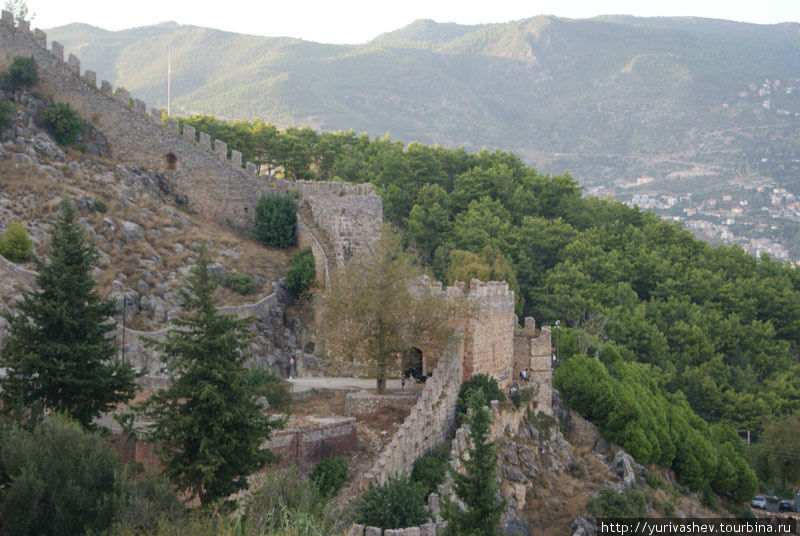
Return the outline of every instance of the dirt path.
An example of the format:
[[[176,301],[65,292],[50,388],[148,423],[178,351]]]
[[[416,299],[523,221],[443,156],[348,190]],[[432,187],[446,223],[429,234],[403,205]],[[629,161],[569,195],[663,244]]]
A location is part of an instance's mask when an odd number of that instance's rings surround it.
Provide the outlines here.
[[[303,377],[286,380],[292,384],[293,393],[297,393],[315,389],[352,390],[375,389],[376,385],[376,379],[364,379],[344,377]],[[387,387],[390,391],[401,390],[401,381],[398,379],[391,379],[387,381]],[[416,384],[407,382],[405,389],[415,388]]]

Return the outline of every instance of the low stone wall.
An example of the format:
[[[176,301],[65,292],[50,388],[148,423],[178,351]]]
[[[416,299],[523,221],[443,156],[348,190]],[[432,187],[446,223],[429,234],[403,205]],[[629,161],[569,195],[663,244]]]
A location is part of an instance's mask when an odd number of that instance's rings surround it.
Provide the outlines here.
[[[31,288],[34,284],[37,273],[19,266],[0,255],[0,280],[3,284],[16,283],[26,288]]]
[[[155,331],[141,331],[125,328],[124,354],[122,347],[122,327],[118,326],[116,334],[116,341],[120,349],[120,356],[123,361],[129,363],[139,370],[145,370],[148,376],[159,376],[164,363],[155,349],[147,347],[145,340],[163,341],[168,333],[175,328],[171,326]],[[217,308],[221,314],[234,314],[239,318],[269,314],[269,309],[278,305],[278,296],[274,289],[272,293],[253,303],[234,306],[228,306]]]
[[[345,409],[345,414],[356,417],[370,414],[382,408],[390,406],[404,408],[410,410],[418,400],[420,392],[410,388],[405,394],[389,394],[381,395],[368,391],[361,391],[346,394]]]
[[[347,532],[347,536],[435,536],[439,531],[445,527],[447,523],[443,520],[440,514],[439,497],[436,493],[431,493],[428,497],[428,507],[431,514],[431,521],[417,527],[413,527],[398,529],[388,529],[384,530],[377,527],[365,526],[358,524],[353,524]]]
[[[262,448],[268,448],[274,453],[281,456],[279,466],[287,468],[295,464],[302,473],[310,473],[316,463],[329,456],[344,456],[355,448],[357,444],[357,424],[354,418],[331,417],[327,418],[312,417],[307,419],[312,421],[304,425],[273,432],[269,440]]]
[[[461,384],[461,375],[464,346],[464,332],[460,327],[453,341],[444,352],[415,405],[382,453],[373,467],[364,476],[364,486],[371,481],[382,485],[390,475],[409,473],[415,460],[429,449],[444,441],[454,424],[455,414],[455,406]]]

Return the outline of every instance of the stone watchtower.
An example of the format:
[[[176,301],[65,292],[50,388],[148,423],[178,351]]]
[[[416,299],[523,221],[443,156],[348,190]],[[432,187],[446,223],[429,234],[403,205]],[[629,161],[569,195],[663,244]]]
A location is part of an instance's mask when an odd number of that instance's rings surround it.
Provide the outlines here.
[[[521,369],[529,369],[528,383],[536,392],[537,409],[547,414],[552,414],[552,373],[551,350],[551,328],[547,326],[537,330],[534,318],[526,316],[523,328],[515,328],[514,337],[514,370],[517,377]]]

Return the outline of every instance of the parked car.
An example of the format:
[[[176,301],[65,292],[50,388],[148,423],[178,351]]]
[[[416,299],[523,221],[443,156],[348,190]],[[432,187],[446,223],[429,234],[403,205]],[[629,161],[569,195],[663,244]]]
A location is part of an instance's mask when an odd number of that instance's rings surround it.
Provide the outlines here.
[[[766,509],[767,505],[766,497],[762,496],[756,496],[750,503],[750,507],[753,508]]]
[[[794,512],[794,502],[791,500],[783,500],[779,502],[778,511],[780,512]]]

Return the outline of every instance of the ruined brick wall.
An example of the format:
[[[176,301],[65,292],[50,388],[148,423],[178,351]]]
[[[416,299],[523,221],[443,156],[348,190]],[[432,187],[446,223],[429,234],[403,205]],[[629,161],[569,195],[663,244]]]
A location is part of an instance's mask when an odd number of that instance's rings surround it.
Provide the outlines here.
[[[357,426],[355,418],[316,418],[314,422],[304,426],[281,430],[272,433],[269,440],[262,448],[267,448],[281,457],[279,467],[297,466],[300,471],[306,474],[310,473],[316,463],[329,456],[337,456],[344,457],[357,446]]]
[[[372,482],[383,484],[389,475],[409,473],[415,460],[427,450],[443,442],[453,427],[455,416],[455,405],[461,385],[460,381],[464,343],[463,330],[460,330],[454,340],[443,354],[431,377],[427,381],[421,395],[409,414],[380,455],[376,463],[364,476],[364,483]]]
[[[37,29],[33,34],[23,20],[15,27],[11,13],[4,12],[0,21],[0,69],[7,68],[15,56],[34,56],[40,75],[39,89],[57,100],[67,102],[85,119],[90,121],[108,138],[113,156],[119,160],[134,163],[142,167],[160,171],[188,198],[192,209],[214,220],[244,227],[252,225],[257,203],[261,195],[294,189],[300,196],[300,202],[308,202],[315,225],[329,236],[335,258],[328,261],[340,263],[379,239],[382,213],[381,199],[374,192],[369,184],[357,185],[308,181],[279,181],[275,184],[256,174],[256,166],[248,162],[242,168],[242,154],[233,150],[229,158],[226,144],[209,136],[187,125],[181,134],[177,121],[170,119],[162,127],[162,110],[154,109],[148,113],[144,102],[133,98],[123,87],[114,91],[110,83],[103,80],[97,88],[95,72],[87,71],[81,76],[80,60],[71,54],[65,63],[63,46],[54,41],[48,51],[46,34]]]
[[[530,369],[527,387],[535,389],[536,393],[535,397],[537,410],[552,416],[552,372],[551,341],[551,329],[548,325],[537,332],[534,318],[527,317],[523,328],[516,328],[514,335],[514,373],[517,377],[519,370],[526,368]]]

